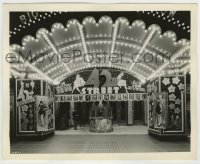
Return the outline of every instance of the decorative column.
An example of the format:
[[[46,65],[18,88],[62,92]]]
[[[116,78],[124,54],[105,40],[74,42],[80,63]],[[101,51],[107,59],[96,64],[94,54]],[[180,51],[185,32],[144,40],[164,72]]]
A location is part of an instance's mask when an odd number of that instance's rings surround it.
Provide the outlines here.
[[[118,125],[120,125],[121,117],[120,118],[121,114],[121,102],[117,102],[117,121]]]
[[[142,106],[141,111],[142,109],[142,113],[143,117],[142,115],[142,122],[143,120],[145,125],[145,115],[144,111],[145,113],[144,105],[144,101],[142,101],[142,105],[140,106]]]
[[[144,104],[144,124],[147,125],[147,98],[145,97],[143,102]]]
[[[133,124],[134,123],[135,117],[134,113],[135,107],[135,101],[132,101],[132,112],[133,118],[132,116],[133,120]]]
[[[70,125],[74,125],[73,122],[73,117],[72,112],[73,114],[74,108],[75,106],[73,105],[75,105],[74,102],[70,102]]]
[[[128,101],[128,125],[132,125],[133,123],[133,103],[132,105],[133,102],[132,101]]]
[[[82,113],[81,120],[80,120],[82,125],[85,126],[86,124],[86,104],[84,101],[82,104],[81,102],[81,106],[82,110],[81,108],[82,112],[80,113]]]

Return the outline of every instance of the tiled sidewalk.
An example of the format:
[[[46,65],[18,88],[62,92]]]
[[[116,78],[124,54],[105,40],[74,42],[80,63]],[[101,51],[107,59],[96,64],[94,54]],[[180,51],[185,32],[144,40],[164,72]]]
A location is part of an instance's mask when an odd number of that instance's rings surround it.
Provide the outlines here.
[[[88,134],[82,135],[76,134],[78,135],[70,134],[65,135],[63,131],[63,134],[57,134],[42,141],[22,141],[15,143],[11,145],[11,153],[20,153],[24,154],[33,153],[45,153],[43,154],[52,153],[118,153],[155,152],[179,152],[190,151],[190,146],[189,142],[183,141],[160,141],[152,137],[147,134],[122,134],[108,135],[104,134],[98,135],[92,135]]]
[[[73,128],[67,129],[69,130],[57,131],[54,133],[57,135],[73,135],[71,134],[76,135],[76,134],[79,135],[111,135],[128,134],[132,135],[135,134],[148,134],[148,131],[147,126],[142,126],[139,125],[135,126],[115,126],[113,127],[113,131],[108,133],[95,133],[89,132],[89,127],[78,127],[78,130],[74,130]]]

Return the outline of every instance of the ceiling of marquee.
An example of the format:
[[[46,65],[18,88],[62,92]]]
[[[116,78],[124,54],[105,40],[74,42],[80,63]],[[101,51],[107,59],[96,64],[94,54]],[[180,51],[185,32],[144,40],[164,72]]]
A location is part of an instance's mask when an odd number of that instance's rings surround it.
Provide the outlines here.
[[[53,83],[57,83],[73,73],[87,68],[98,67],[108,67],[121,69],[133,74],[140,80],[148,80],[156,76],[179,73],[188,70],[190,59],[189,39],[177,39],[179,38],[175,32],[169,30],[163,32],[161,26],[157,24],[149,24],[148,26],[144,20],[135,20],[132,22],[128,19],[124,17],[119,17],[114,20],[108,16],[102,16],[98,21],[93,17],[86,16],[81,22],[76,19],[69,19],[66,24],[58,23],[54,23],[49,30],[45,28],[39,28],[36,33],[36,37],[29,35],[25,35],[22,39],[22,45],[18,44],[10,44],[10,50],[16,54],[20,52],[25,59],[28,56],[31,50],[32,55],[41,61],[30,59],[24,64],[12,64],[12,73],[16,76],[21,76],[27,74],[28,78],[43,78]],[[59,60],[59,62],[57,57],[61,57],[62,54],[73,54],[74,50],[78,50],[82,55],[72,62],[65,63]],[[106,62],[96,63],[98,62],[87,63],[84,59],[84,54],[88,53],[93,54],[101,54],[102,60],[106,55]],[[113,63],[108,60],[109,55],[114,53],[119,54],[123,54],[122,61],[115,63]],[[145,62],[135,63],[131,60],[138,61],[139,57],[149,61],[150,61],[152,56],[156,62]],[[89,54],[86,59],[91,59]]]

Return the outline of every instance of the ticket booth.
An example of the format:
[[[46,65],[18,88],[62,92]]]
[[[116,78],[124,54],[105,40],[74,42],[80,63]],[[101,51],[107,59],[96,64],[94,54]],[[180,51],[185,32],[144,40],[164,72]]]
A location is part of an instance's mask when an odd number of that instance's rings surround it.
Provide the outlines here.
[[[89,131],[91,132],[102,133],[109,132],[113,131],[112,122],[112,111],[109,102],[101,101],[99,102],[93,102],[93,103],[90,110],[90,124]]]

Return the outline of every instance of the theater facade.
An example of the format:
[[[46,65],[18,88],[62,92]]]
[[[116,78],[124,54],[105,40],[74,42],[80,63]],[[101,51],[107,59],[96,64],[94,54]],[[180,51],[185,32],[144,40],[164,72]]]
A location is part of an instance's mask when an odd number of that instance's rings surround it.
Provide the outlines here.
[[[55,12],[14,12],[10,13],[11,24],[10,29],[10,54],[6,58],[10,64],[10,138],[14,140],[23,137],[39,137],[53,134],[58,130],[66,130],[72,129],[76,120],[79,127],[84,127],[91,133],[111,133],[115,131],[115,127],[122,126],[136,126],[140,125],[147,126],[149,134],[160,137],[173,136],[180,136],[184,137],[190,135],[190,17],[190,11],[136,11],[134,12],[85,12],[81,13]],[[73,114],[74,110],[78,116],[75,121]]]

